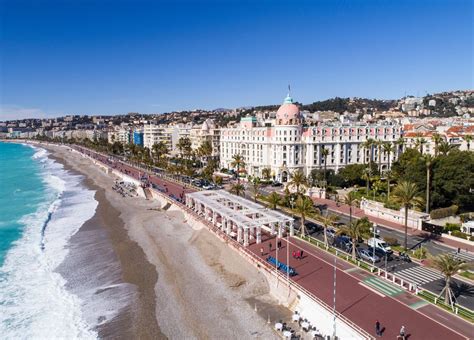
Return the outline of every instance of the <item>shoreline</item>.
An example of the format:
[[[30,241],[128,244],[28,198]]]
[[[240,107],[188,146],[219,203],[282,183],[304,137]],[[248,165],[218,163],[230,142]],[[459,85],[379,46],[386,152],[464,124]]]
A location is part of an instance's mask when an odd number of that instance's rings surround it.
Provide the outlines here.
[[[133,285],[136,290],[133,302],[115,318],[97,328],[100,337],[181,338],[239,338],[243,336],[261,338],[277,338],[271,326],[267,324],[267,316],[271,315],[272,320],[289,317],[290,312],[271,297],[266,279],[258,270],[231,250],[207,229],[195,230],[184,221],[184,215],[178,211],[163,211],[159,209],[157,201],[148,201],[140,197],[122,198],[110,189],[114,181],[111,175],[107,175],[89,160],[74,152],[68,152],[66,147],[46,145],[38,145],[50,151],[52,157],[72,170],[85,176],[84,184],[96,191],[95,199],[99,201],[95,216],[84,224],[79,232],[71,239],[71,243],[76,242],[82,232],[97,232],[97,224],[105,223],[109,227],[99,227],[106,230],[122,271],[122,282]],[[134,324],[134,329],[127,333],[128,327],[124,325]],[[258,314],[254,309],[255,304],[259,305]]]
[[[69,254],[63,263],[56,269],[67,281],[66,288],[81,296],[82,289],[95,290],[95,293],[87,298],[93,299],[95,295],[103,295],[106,291],[109,298],[121,298],[117,295],[125,292],[131,295],[122,308],[112,319],[104,323],[103,316],[89,322],[93,324],[100,323],[94,329],[98,334],[100,338],[129,338],[133,337],[164,339],[164,335],[160,331],[153,314],[154,306],[150,304],[157,278],[152,266],[148,263],[142,250],[137,244],[128,238],[124,223],[120,218],[119,213],[106,198],[105,190],[97,185],[88,175],[74,168],[62,158],[57,156],[52,149],[46,148],[51,153],[48,157],[63,165],[65,170],[79,174],[84,177],[82,184],[89,189],[95,191],[94,197],[98,204],[94,216],[83,224],[76,234],[71,237],[68,244]],[[103,264],[105,269],[100,274],[102,281],[96,283],[106,288],[89,285],[90,280],[83,280],[74,273],[73,267],[79,266],[86,267],[86,276],[99,274],[95,265],[88,265],[88,261],[95,261],[97,257],[104,258]],[[85,254],[83,248],[89,249],[93,254]],[[112,292],[115,288],[116,293]]]

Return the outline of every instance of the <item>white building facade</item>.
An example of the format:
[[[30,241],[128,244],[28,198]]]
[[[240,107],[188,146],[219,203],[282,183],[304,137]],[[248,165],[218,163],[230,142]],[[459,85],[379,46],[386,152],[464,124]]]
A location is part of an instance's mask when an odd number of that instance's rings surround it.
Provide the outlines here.
[[[259,123],[255,117],[243,117],[238,127],[221,129],[220,138],[220,166],[224,168],[231,168],[234,155],[241,154],[245,161],[247,174],[261,177],[263,168],[271,168],[272,179],[283,182],[287,182],[294,171],[302,171],[305,175],[309,175],[313,169],[323,169],[326,160],[326,168],[337,171],[344,166],[351,164],[358,164],[370,161],[370,154],[379,162],[376,148],[371,151],[363,147],[363,143],[368,139],[372,139],[376,141],[395,142],[402,136],[402,127],[399,123],[383,122],[375,124],[328,122],[309,127],[303,127],[303,118],[298,107],[294,103],[292,98],[288,95],[278,110],[273,124],[265,123]],[[389,163],[388,155],[382,153],[381,158],[382,170],[386,169]],[[396,159],[396,153],[391,153],[390,158],[390,164]],[[323,149],[328,150],[328,154],[324,156]]]

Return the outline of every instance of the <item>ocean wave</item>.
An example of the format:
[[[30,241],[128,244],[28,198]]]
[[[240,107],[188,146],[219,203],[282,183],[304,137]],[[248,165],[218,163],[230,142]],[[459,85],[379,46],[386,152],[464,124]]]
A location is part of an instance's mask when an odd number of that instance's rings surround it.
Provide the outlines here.
[[[66,289],[66,280],[54,270],[64,261],[68,253],[67,244],[69,239],[78,231],[82,224],[93,216],[98,203],[94,198],[95,192],[86,188],[81,185],[82,177],[68,173],[61,165],[49,159],[46,150],[33,147],[37,150],[33,156],[34,161],[42,163],[41,173],[47,188],[44,201],[34,213],[23,217],[20,222],[24,225],[23,235],[8,252],[4,264],[0,269],[0,306],[2,310],[0,314],[0,334],[3,339],[77,338],[84,339],[97,339],[97,333],[91,329],[95,326],[86,322],[81,310],[82,301]]]

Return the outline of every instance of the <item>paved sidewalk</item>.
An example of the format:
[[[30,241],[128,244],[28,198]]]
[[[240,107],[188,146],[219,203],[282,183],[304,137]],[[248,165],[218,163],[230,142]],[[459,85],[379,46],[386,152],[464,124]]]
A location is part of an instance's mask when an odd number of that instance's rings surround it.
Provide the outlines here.
[[[383,227],[402,232],[404,232],[405,226],[394,222],[385,220],[381,218],[366,215],[362,209],[353,206],[353,217],[358,218],[367,217],[370,221]],[[328,199],[317,198],[313,198],[313,201],[318,204],[323,204],[327,205],[329,210],[346,215],[349,215],[349,206],[341,203],[342,204],[337,205],[336,202]],[[433,241],[450,248],[455,249],[460,248],[464,250],[466,249],[473,254],[474,250],[474,245],[470,245],[441,237]],[[413,229],[409,227],[408,230],[408,234],[414,236],[421,236],[426,235],[427,232],[422,231]]]
[[[342,260],[337,260],[337,288],[336,310],[369,333],[375,335],[374,328],[375,320],[379,320],[385,329],[383,338],[396,339],[401,325],[405,326],[412,339],[459,339],[468,338],[472,333],[472,325],[456,317],[433,306],[436,310],[429,309],[427,313],[422,312],[427,306],[423,300],[393,284],[372,275]],[[333,256],[296,238],[290,238],[289,249],[284,237],[278,259],[286,265],[289,256],[289,265],[295,269],[298,274],[291,279],[331,306],[333,302]],[[267,239],[261,244],[252,243],[248,248],[263,261],[270,255],[276,258],[275,239]],[[304,250],[304,258],[300,260],[292,258],[293,250]],[[262,258],[259,249],[263,247],[265,252]],[[270,241],[274,247],[269,251]]]

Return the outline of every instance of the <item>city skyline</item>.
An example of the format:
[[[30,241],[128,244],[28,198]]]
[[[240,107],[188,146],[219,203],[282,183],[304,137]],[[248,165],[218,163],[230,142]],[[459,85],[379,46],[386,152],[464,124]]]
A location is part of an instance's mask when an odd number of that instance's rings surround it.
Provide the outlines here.
[[[49,2],[38,4],[28,1],[17,3],[2,1],[2,12],[0,106],[0,120],[34,117],[44,118],[69,114],[123,114],[128,112],[155,113],[195,109],[208,109],[279,104],[289,82],[298,101],[305,104],[334,97],[359,97],[383,99],[397,99],[405,95],[414,95],[472,88],[472,13],[469,1],[363,2],[300,2],[296,4],[280,1],[268,6],[268,2],[201,2],[191,1],[153,3],[144,1],[137,4],[125,1],[116,4],[85,2],[77,3]]]

